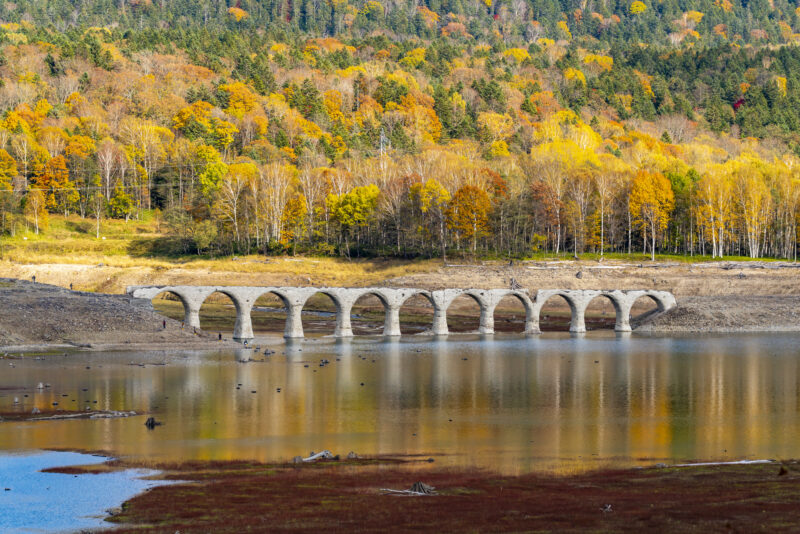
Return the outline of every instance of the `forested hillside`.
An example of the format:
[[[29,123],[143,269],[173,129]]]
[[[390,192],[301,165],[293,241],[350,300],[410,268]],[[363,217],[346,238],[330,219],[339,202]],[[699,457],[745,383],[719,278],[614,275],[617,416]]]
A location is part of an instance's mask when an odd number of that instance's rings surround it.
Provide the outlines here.
[[[48,216],[75,213],[94,220],[99,239],[104,218],[137,219],[147,210],[155,212],[170,238],[153,254],[307,254],[424,257],[450,255],[524,257],[538,251],[576,254],[607,251],[795,258],[800,187],[800,17],[794,5],[782,1],[602,2],[460,0],[417,3],[332,0],[287,0],[222,2],[78,1],[34,1],[0,4],[0,222],[5,236],[47,233]]]

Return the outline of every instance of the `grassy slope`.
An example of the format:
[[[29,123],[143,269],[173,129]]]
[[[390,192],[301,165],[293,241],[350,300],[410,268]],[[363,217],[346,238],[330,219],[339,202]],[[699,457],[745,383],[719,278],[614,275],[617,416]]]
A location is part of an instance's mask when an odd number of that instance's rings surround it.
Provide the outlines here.
[[[299,258],[283,257],[265,258],[257,255],[212,257],[195,255],[177,256],[166,256],[149,253],[159,240],[164,238],[158,223],[150,213],[141,221],[104,220],[101,224],[101,239],[96,238],[94,221],[74,215],[67,217],[54,215],[50,217],[49,229],[37,235],[32,231],[20,232],[15,236],[0,239],[0,273],[15,275],[9,271],[11,265],[43,265],[48,264],[102,266],[121,269],[165,271],[175,269],[206,272],[259,273],[270,275],[306,276],[313,272],[315,283],[365,284],[403,275],[431,271],[439,265],[437,261],[368,260],[358,259],[348,260],[337,258]],[[95,286],[82,285],[81,290],[119,290],[119,287],[108,288],[99,283]],[[69,281],[53,279],[52,283],[68,286]]]
[[[291,267],[291,263],[304,263],[300,258],[270,258],[270,262],[256,267],[249,265],[244,269],[241,261],[261,256],[244,256],[234,259],[229,256],[215,258],[190,254],[183,256],[166,256],[151,252],[160,240],[166,238],[161,226],[151,213],[146,213],[142,221],[103,220],[101,224],[101,239],[96,238],[94,220],[72,215],[68,217],[52,215],[48,229],[37,235],[31,230],[0,239],[0,253],[4,260],[22,263],[41,264],[49,263],[90,264],[102,263],[108,266],[169,268],[174,267],[228,271],[289,272],[305,271]],[[396,260],[357,260],[341,261],[336,258],[312,258],[317,269],[332,270],[344,276],[367,276],[370,272],[381,271],[390,276],[412,272],[423,272],[440,262],[421,260],[410,261]],[[655,260],[665,262],[698,262],[717,261],[708,256],[693,256],[658,254]],[[631,254],[619,253],[606,253],[606,259],[640,262],[650,260],[650,256],[635,252]],[[529,260],[570,260],[574,257],[570,250],[557,256],[551,253],[531,253]],[[597,260],[601,256],[597,253],[584,253],[579,258],[583,260]],[[748,257],[727,256],[723,261],[750,261]]]

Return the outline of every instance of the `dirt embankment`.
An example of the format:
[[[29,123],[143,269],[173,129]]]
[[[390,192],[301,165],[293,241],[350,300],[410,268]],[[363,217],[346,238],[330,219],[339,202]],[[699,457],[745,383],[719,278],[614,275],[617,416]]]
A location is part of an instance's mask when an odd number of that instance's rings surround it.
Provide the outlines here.
[[[676,263],[648,263],[636,264],[617,262],[574,261],[532,262],[475,265],[454,265],[440,268],[435,273],[417,274],[386,280],[387,285],[415,286],[436,289],[448,287],[484,287],[488,288],[509,287],[513,278],[521,287],[530,290],[558,288],[565,289],[617,289],[621,290],[650,289],[670,291],[678,298],[696,296],[767,295],[771,296],[800,295],[800,264],[771,262],[747,262],[680,264]]]
[[[496,288],[509,287],[512,278],[525,289],[531,290],[555,288],[576,289],[653,289],[672,291],[678,298],[686,296],[755,295],[800,295],[800,264],[771,262],[657,263],[645,263],[578,261],[496,262],[484,262],[478,265],[446,265],[426,263],[422,273],[418,263],[408,263],[408,271],[417,271],[412,274],[395,276],[399,268],[395,262],[341,262],[335,265],[305,258],[291,259],[259,260],[248,258],[235,262],[238,270],[194,268],[180,265],[171,268],[139,267],[118,267],[106,265],[64,264],[23,264],[6,261],[0,263],[0,277],[28,279],[35,275],[40,282],[67,287],[72,283],[76,289],[94,292],[123,293],[128,285],[166,285],[189,284],[202,285],[305,286],[363,286],[376,285],[418,287],[430,289],[455,288]],[[347,273],[343,278],[336,278],[335,273]],[[278,270],[265,271],[267,267]]]
[[[362,264],[344,262],[352,272],[345,282],[330,277],[330,266],[321,269],[315,259],[276,260],[269,264],[285,262],[286,272],[264,272],[264,260],[244,259],[237,263],[238,271],[195,269],[178,266],[171,268],[131,268],[96,265],[51,264],[27,265],[0,262],[0,274],[28,279],[35,275],[39,281],[107,293],[123,293],[127,285],[159,285],[182,284],[209,285],[276,285],[321,286],[330,285],[412,287],[431,289],[454,288],[504,288],[514,283],[531,291],[549,288],[580,289],[656,289],[674,292],[679,306],[667,313],[647,318],[636,331],[657,333],[757,331],[800,331],[800,265],[792,263],[760,262],[668,263],[626,263],[617,261],[487,262],[476,265],[429,265],[428,271],[393,277],[398,266],[386,267],[379,261]],[[114,318],[119,302],[130,303],[121,295],[106,309],[85,299],[86,311],[79,314],[83,319],[66,318],[39,334],[28,329],[26,323],[18,325],[22,330],[5,327],[20,316],[0,319],[0,342],[4,344],[38,341],[52,343],[62,340],[72,343],[102,342],[117,343],[143,338],[153,343],[166,343],[167,339],[153,338],[152,333],[122,333],[137,320]],[[600,313],[613,316],[613,311],[604,299],[598,299],[587,313],[587,319]],[[568,309],[562,299],[553,299],[549,309]],[[633,310],[635,315],[647,310],[648,303],[643,298]],[[141,323],[160,325],[161,317],[151,315]],[[108,328],[102,324],[93,329],[95,322],[107,320],[120,326]],[[180,323],[169,322],[169,328],[176,329],[175,335],[188,335],[175,327]],[[419,271],[420,265],[411,263],[408,271]],[[456,312],[464,304],[456,302],[452,311]],[[171,336],[171,332],[155,332],[160,336]],[[80,325],[70,325],[73,320],[81,320]],[[497,307],[500,313],[506,304]]]
[[[60,345],[99,349],[116,347],[161,348],[173,346],[184,348],[197,347],[220,346],[216,338],[204,333],[182,328],[181,322],[166,318],[155,312],[136,305],[125,295],[110,295],[72,291],[55,286],[12,279],[0,279],[0,300],[2,307],[0,314],[0,347],[6,348]]]

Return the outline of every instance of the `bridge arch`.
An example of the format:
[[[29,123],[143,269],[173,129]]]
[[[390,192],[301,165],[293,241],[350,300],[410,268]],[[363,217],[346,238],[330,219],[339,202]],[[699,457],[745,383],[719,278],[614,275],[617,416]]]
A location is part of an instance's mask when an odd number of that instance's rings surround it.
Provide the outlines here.
[[[189,300],[177,289],[165,288],[149,297],[151,303],[160,297],[167,295],[171,295],[177,298],[183,308],[184,318],[183,320],[184,324],[189,324],[190,319],[189,316],[189,309],[190,311]]]
[[[347,313],[352,324],[353,316],[352,310],[360,300],[371,297],[376,298],[380,303],[383,309],[384,315],[384,323],[383,330],[385,330],[385,324],[389,311],[389,302],[386,296],[382,293],[380,289],[374,288],[369,288],[352,295],[352,304],[348,310],[343,310],[342,313]]]
[[[349,325],[349,317],[352,301],[347,302],[341,293],[328,288],[315,288],[309,291],[299,306],[300,310],[300,322],[303,323],[302,312],[307,312],[312,311],[309,307],[309,301],[321,295],[328,298],[334,306],[334,311],[336,323],[332,334],[337,337],[348,337],[352,335]],[[347,332],[343,335],[341,331],[345,323],[345,315],[347,316],[346,327]],[[310,322],[310,319],[306,319],[306,323]],[[345,303],[350,304],[345,307]],[[324,313],[324,309],[320,312]],[[304,325],[303,330],[306,330]]]
[[[238,323],[240,322],[243,309],[242,303],[240,303],[238,295],[222,287],[216,287],[216,288],[203,297],[198,309],[199,323],[201,329],[203,326],[203,318],[202,313],[204,304],[208,302],[210,298],[216,294],[222,295],[228,298],[233,305],[236,315],[234,329],[234,337],[239,338],[236,334]]]
[[[630,331],[631,327],[630,323],[634,318],[633,313],[633,309],[637,302],[643,299],[655,304],[655,308],[638,314],[636,318],[641,318],[652,313],[661,313],[670,309],[676,305],[674,296],[668,292],[653,290],[639,290],[637,291],[631,291],[627,292],[628,301],[627,304],[627,329],[622,331]]]
[[[286,310],[290,307],[290,301],[288,296],[285,292],[278,288],[271,288],[264,288],[255,295],[255,299],[257,300],[262,297],[267,296],[273,296],[278,298]]]
[[[200,328],[199,315],[199,311],[202,304],[209,294],[214,292],[214,288],[201,286],[196,287],[192,286],[156,286],[135,292],[134,297],[148,299],[152,306],[152,300],[157,296],[164,293],[169,293],[178,297],[182,304],[184,309],[184,318],[183,322],[186,327]]]
[[[629,331],[629,326],[627,326],[627,330],[625,325],[628,325],[630,311],[625,302],[623,297],[615,293],[617,292],[601,291],[594,295],[591,295],[587,300],[585,309],[588,308],[591,303],[599,299],[610,302],[613,307],[615,314],[615,325],[614,330],[619,331]]]
[[[426,290],[408,290],[401,299],[400,304],[401,306],[411,299],[418,296],[422,296],[433,306],[435,305],[434,300],[430,292]]]
[[[531,323],[534,313],[533,304],[527,293],[519,290],[508,290],[504,291],[494,290],[494,305],[491,310],[491,318],[493,327],[496,319],[495,316],[495,311],[498,305],[505,300],[510,300],[519,302],[523,307],[525,313],[524,332],[531,332]]]
[[[394,306],[391,306],[387,312],[387,318],[384,329],[384,334],[388,336],[398,336],[402,334],[400,318],[400,312],[403,307],[408,305],[413,301],[423,300],[430,306],[431,318],[430,325],[424,330],[430,332],[433,328],[433,318],[435,311],[436,304],[430,292],[422,289],[404,289],[398,291]]]
[[[541,322],[541,311],[545,304],[554,297],[560,297],[566,302],[570,309],[570,332],[585,332],[584,313],[586,303],[581,301],[577,291],[561,290],[548,290],[544,291],[539,291],[537,295],[536,308],[535,312],[537,325]]]
[[[454,318],[456,313],[451,313],[451,309],[458,300],[462,304],[456,305],[454,312],[459,306],[463,307],[468,302],[473,302],[477,305],[479,314],[476,327],[470,328],[474,324],[471,312],[468,313],[469,317],[464,322],[456,331],[463,331],[465,327],[467,332],[475,332],[484,333],[487,329],[487,314],[490,306],[484,291],[468,289],[455,292],[448,297],[443,311],[447,318],[447,328],[448,334],[456,325]]]
[[[648,297],[656,304],[658,312],[663,312],[674,306],[675,302],[674,296],[670,293],[660,291],[648,290],[644,290],[642,295],[637,296],[636,300],[638,300],[642,297]]]

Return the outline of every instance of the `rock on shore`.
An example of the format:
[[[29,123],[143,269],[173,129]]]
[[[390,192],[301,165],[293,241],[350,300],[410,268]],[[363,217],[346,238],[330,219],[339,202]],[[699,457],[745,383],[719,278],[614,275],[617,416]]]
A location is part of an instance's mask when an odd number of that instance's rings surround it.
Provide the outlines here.
[[[150,309],[137,305],[126,295],[114,295],[73,291],[55,286],[13,279],[1,278],[0,285],[0,346],[71,345],[88,348],[93,345],[124,346],[129,344],[158,346],[171,344],[188,345],[201,345],[215,342],[216,338],[201,332],[195,333],[190,329],[182,329],[179,321],[168,319]],[[162,324],[166,319],[166,329]]]

